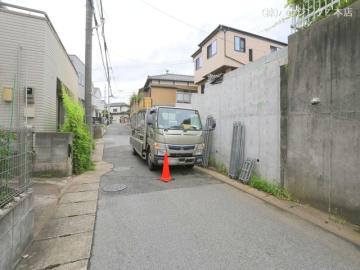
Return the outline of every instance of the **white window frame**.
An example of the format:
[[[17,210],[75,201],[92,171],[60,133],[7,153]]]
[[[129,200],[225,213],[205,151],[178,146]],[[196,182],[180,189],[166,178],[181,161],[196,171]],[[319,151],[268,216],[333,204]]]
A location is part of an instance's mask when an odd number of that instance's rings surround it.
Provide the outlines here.
[[[202,59],[200,55],[199,57],[195,59],[195,70],[199,70],[202,66]]]
[[[276,52],[281,48],[272,45],[270,45],[270,52]]]
[[[234,50],[238,52],[242,52],[245,53],[246,51],[246,39],[242,37],[238,36],[234,36]],[[238,49],[237,46],[237,40],[239,41],[238,45]],[[241,44],[242,46],[242,42],[243,40],[243,45],[244,45],[242,48]]]
[[[206,49],[207,55],[207,57],[208,59],[212,57],[217,54],[217,41],[216,39],[212,41],[210,45],[207,46],[207,51]],[[208,49],[210,46],[210,54],[208,53]]]
[[[191,97],[192,93],[191,92],[181,91],[177,91],[176,94],[176,102],[179,103],[186,103],[190,104],[191,102]]]

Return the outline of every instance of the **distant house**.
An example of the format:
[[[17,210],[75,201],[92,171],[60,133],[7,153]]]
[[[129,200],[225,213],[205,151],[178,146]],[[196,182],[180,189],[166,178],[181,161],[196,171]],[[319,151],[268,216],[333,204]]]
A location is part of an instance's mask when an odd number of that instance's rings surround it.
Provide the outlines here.
[[[102,94],[100,88],[95,88],[92,84],[92,110],[91,114],[93,118],[93,122],[102,122],[102,121],[101,117],[104,116],[104,110],[106,110],[106,104],[104,100],[103,99]],[[78,77],[79,97],[79,101],[84,107],[85,109],[85,64],[81,61],[79,57],[75,55],[69,55],[71,60],[73,63],[77,71]]]
[[[148,76],[144,86],[139,90],[138,94],[140,98],[140,107],[145,106],[146,99],[151,100],[151,105],[154,106],[158,105],[175,106],[180,106],[184,103],[191,103],[191,95],[197,92],[197,88],[194,82],[194,76],[167,73],[165,74],[152,76]]]
[[[220,81],[223,74],[249,63],[267,54],[287,46],[288,44],[278,41],[254,34],[223,25],[220,25],[211,33],[198,45],[199,47],[192,56],[194,63],[194,81],[198,88],[198,93],[204,93],[205,82],[208,80],[215,83]]]
[[[128,104],[120,102],[121,103],[111,103],[110,106],[110,114],[112,118],[112,122],[115,123],[126,123],[128,122],[130,106]]]
[[[37,132],[55,132],[64,121],[64,112],[61,95],[61,89],[63,85],[76,99],[78,96],[78,79],[76,70],[69,57],[60,39],[46,13],[41,11],[29,10],[23,7],[15,6],[6,9],[7,4],[0,3],[0,49],[0,126],[6,129],[10,119],[16,119],[30,126]]]
[[[93,121],[96,122],[102,122],[102,118],[104,110],[106,109],[106,104],[104,100],[103,101],[102,96],[100,88],[96,87],[93,87],[92,90],[92,113]]]
[[[74,55],[69,55],[70,58],[77,72],[78,78],[78,87],[79,91],[78,96],[79,101],[84,105],[85,105],[85,65],[83,62],[78,56]]]

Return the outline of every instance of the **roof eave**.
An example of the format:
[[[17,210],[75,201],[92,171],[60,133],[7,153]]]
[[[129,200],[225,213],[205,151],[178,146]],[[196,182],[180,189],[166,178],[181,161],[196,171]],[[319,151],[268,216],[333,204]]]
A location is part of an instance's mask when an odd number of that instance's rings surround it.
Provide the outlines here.
[[[261,39],[268,41],[272,43],[278,44],[284,46],[288,46],[288,44],[283,42],[272,39],[262,36],[248,32],[220,24],[197,46],[201,47],[192,55],[192,57],[197,54],[198,51],[217,33],[222,30],[228,31],[232,31],[237,33],[246,35]]]

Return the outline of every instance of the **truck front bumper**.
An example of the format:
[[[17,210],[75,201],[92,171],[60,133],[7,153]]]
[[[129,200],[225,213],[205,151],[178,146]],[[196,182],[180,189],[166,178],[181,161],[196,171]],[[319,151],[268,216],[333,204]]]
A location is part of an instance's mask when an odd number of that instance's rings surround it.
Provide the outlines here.
[[[201,154],[200,156],[184,157],[168,157],[169,165],[186,165],[201,164],[203,159],[203,157]],[[155,164],[160,165],[162,165],[164,161],[164,156],[157,156],[157,154],[154,158],[155,162]]]

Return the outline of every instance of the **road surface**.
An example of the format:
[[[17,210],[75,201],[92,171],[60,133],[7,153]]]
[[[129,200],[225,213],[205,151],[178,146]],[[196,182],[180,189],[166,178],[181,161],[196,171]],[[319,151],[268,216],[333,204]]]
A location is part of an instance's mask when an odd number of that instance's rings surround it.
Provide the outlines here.
[[[114,164],[114,170],[102,177],[101,186],[105,190],[127,186],[125,190],[114,192],[100,190],[92,254],[89,268],[93,270],[116,269],[234,269],[265,269],[269,270],[292,269],[337,269],[360,269],[360,251],[357,247],[294,216],[284,212],[210,177],[188,169],[172,169],[171,173],[175,180],[169,183],[158,181],[161,171],[150,172],[143,160],[132,154],[127,127],[120,124],[112,124],[104,137],[105,143],[104,160]]]

